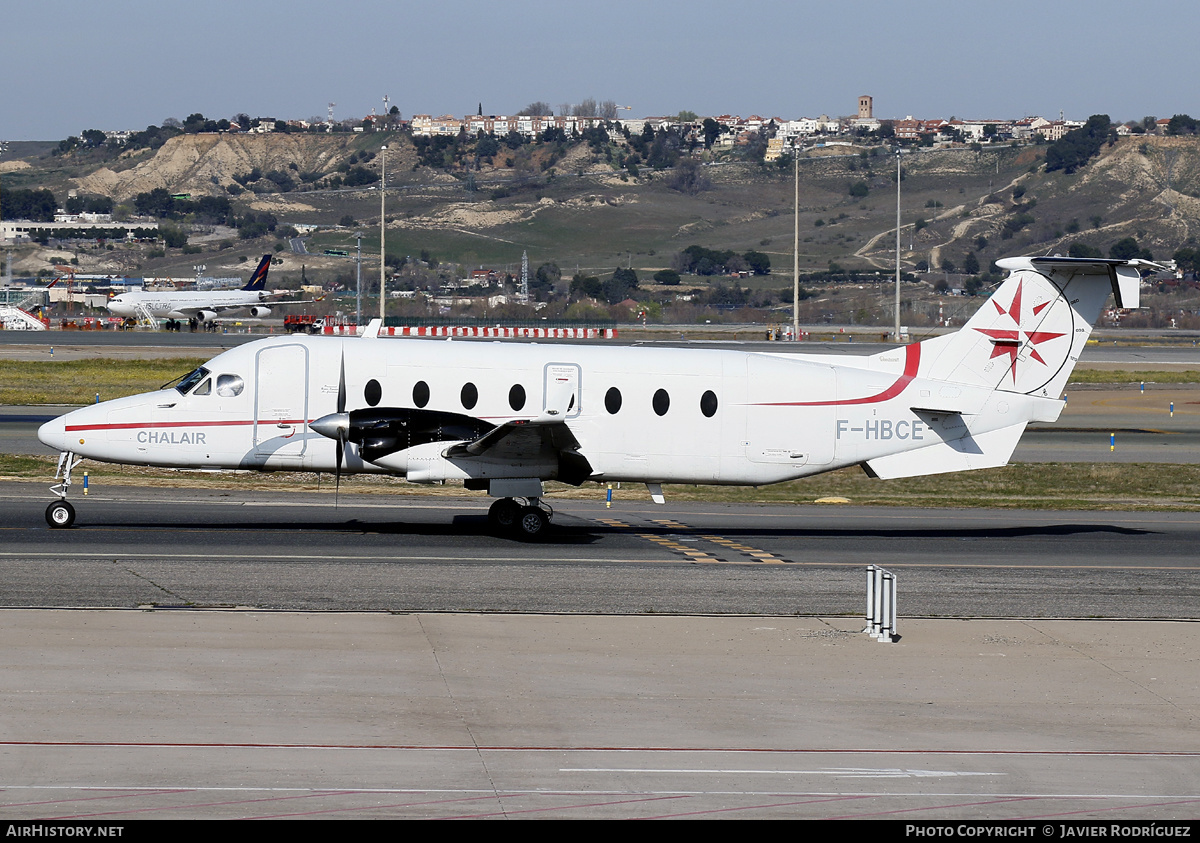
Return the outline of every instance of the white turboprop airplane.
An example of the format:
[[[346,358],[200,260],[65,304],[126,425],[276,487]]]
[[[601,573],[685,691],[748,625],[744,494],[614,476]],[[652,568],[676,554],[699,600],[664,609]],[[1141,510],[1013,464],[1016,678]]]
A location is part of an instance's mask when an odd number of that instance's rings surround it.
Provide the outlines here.
[[[548,528],[543,481],[645,482],[659,504],[666,483],[764,485],[858,464],[874,477],[887,479],[1006,465],[1028,422],[1055,422],[1063,406],[1062,391],[1111,290],[1119,307],[1138,307],[1141,261],[1036,257],[999,261],[1011,274],[960,331],[865,357],[744,352],[728,350],[457,342],[379,338],[377,321],[360,338],[279,336],[225,351],[168,388],[85,407],[42,425],[38,438],[61,453],[47,521],[53,527],[71,526],[76,515],[65,497],[78,459],[181,468],[315,471],[388,473],[419,483],[457,481],[498,498],[489,511],[491,522],[532,538]]]
[[[237,290],[165,292],[132,291],[120,294],[109,301],[106,306],[113,314],[128,318],[136,318],[143,312],[151,317],[203,322],[211,322],[230,311],[248,311],[253,318],[270,316],[271,310],[265,303],[285,293],[267,293],[265,285],[273,255],[267,254],[262,259],[245,286]]]

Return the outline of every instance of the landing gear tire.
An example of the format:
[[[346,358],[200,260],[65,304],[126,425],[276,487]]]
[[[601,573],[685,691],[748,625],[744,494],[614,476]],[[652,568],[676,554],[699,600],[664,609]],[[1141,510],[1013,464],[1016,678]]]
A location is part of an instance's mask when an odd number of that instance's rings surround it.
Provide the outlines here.
[[[488,514],[489,522],[494,528],[501,530],[508,530],[513,528],[516,524],[522,508],[511,498],[503,498],[497,500],[490,506]]]
[[[47,507],[45,515],[48,525],[52,528],[67,528],[73,525],[76,515],[74,507],[66,500],[54,501]]]
[[[545,535],[549,527],[549,518],[546,512],[540,508],[535,506],[522,507],[515,527],[517,534],[521,539],[529,541],[540,539]]]

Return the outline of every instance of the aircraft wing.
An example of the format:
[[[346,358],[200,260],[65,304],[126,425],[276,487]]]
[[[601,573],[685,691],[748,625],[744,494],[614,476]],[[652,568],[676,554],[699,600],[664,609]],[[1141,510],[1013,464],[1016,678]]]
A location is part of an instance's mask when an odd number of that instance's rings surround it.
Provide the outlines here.
[[[519,464],[558,461],[558,480],[577,486],[593,474],[590,464],[584,456],[578,452],[579,443],[565,422],[535,423],[524,421],[513,421],[498,426],[471,441],[458,443],[445,451],[445,458],[457,460],[484,459],[490,462],[508,462]]]

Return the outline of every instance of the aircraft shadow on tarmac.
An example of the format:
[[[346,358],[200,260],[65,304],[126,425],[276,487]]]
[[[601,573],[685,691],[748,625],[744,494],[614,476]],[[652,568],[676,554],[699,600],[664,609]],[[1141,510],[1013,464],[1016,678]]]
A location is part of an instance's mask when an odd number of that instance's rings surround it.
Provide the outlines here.
[[[169,532],[195,530],[198,526],[217,534],[285,532],[290,533],[339,533],[365,535],[373,534],[422,537],[475,538],[489,538],[523,544],[516,536],[500,532],[490,524],[486,515],[457,515],[448,523],[389,520],[372,521],[353,518],[338,520],[207,522],[200,524],[190,521],[119,521],[107,522],[91,520],[78,523],[73,529],[125,529]],[[599,541],[599,533],[612,532],[598,525],[564,525],[555,523],[551,525],[545,537],[536,540],[535,544],[585,545]]]
[[[997,540],[1031,538],[1047,538],[1094,534],[1132,537],[1152,535],[1157,531],[1102,524],[1053,524],[1030,526],[954,528],[938,527],[870,528],[855,527],[835,528],[690,528],[684,529],[655,525],[640,525],[635,529],[580,522],[574,524],[552,523],[545,536],[536,540],[537,544],[583,545],[596,543],[603,536],[635,532],[641,535],[675,536],[697,530],[718,534],[726,538],[828,538],[849,540],[867,538],[906,540],[936,539],[953,540]],[[311,532],[459,538],[468,537],[489,538],[520,542],[516,537],[496,530],[484,515],[455,515],[449,523],[385,519],[374,521],[355,518],[333,520],[204,522],[205,529],[225,534],[236,532]],[[171,531],[195,529],[198,523],[185,521],[122,522],[118,523],[83,523],[76,527],[119,528]]]

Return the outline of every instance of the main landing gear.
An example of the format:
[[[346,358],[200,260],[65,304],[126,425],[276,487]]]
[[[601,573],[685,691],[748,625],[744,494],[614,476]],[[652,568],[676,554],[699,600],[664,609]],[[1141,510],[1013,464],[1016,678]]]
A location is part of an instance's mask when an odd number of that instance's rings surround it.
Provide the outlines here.
[[[66,499],[67,491],[72,484],[71,472],[82,460],[75,460],[73,452],[61,452],[55,477],[60,482],[51,487],[51,492],[59,496],[59,500],[53,502],[47,507],[45,515],[48,525],[52,528],[66,528],[72,526],[76,516],[74,507]]]
[[[542,538],[549,530],[552,510],[537,498],[502,498],[495,501],[491,506],[488,513],[489,524],[497,531],[514,535],[522,540],[534,540]]]

